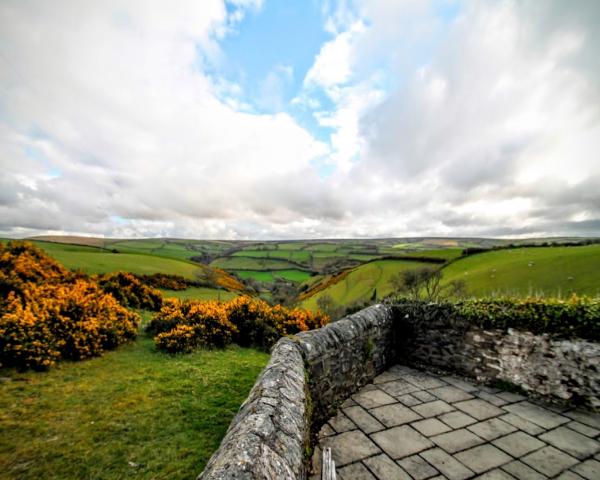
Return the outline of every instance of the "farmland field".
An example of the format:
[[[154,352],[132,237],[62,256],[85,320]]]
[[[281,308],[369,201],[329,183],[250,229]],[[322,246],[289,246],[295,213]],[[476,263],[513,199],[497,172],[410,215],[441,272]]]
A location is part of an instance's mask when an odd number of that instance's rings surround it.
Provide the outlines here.
[[[524,296],[533,295],[565,297],[573,293],[584,295],[600,295],[600,245],[572,247],[545,247],[506,249],[477,254],[456,261],[443,268],[445,282],[458,278],[465,280],[469,294],[475,296],[498,295]]]
[[[382,298],[392,292],[388,281],[392,275],[403,270],[419,267],[425,265],[418,262],[397,260],[377,260],[353,269],[343,280],[321,291],[303,302],[301,306],[314,310],[317,308],[317,300],[324,295],[329,295],[339,305],[349,305],[359,302],[364,302],[370,299],[375,292],[376,298]]]

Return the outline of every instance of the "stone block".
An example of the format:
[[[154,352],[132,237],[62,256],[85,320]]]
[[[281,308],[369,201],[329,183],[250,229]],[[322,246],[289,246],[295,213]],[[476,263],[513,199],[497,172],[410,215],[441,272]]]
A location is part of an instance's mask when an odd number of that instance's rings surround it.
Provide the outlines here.
[[[582,477],[588,480],[598,480],[600,477],[600,462],[593,459],[589,459],[573,467],[572,470]]]
[[[539,440],[523,432],[516,432],[498,439],[491,443],[516,458],[520,457],[546,446],[546,444]]]
[[[370,413],[374,416],[387,427],[397,426],[417,420],[422,417],[409,408],[399,403],[394,403],[396,404],[387,405],[371,409]]]
[[[413,422],[411,426],[427,437],[429,437],[447,432],[451,430],[447,425],[434,418],[429,418],[421,421]]]
[[[481,399],[471,399],[453,404],[453,406],[467,414],[479,420],[483,420],[503,414],[505,412],[499,408]]]
[[[498,469],[493,470],[485,473],[477,477],[478,480],[515,480],[512,476],[502,470]]]
[[[415,455],[398,460],[398,464],[415,480],[425,480],[437,475],[438,471],[429,464],[425,459],[418,455]]]
[[[572,421],[565,425],[573,430],[592,438],[600,436],[600,430],[598,430],[576,421]]]
[[[474,397],[465,391],[454,386],[443,386],[445,387],[440,387],[429,390],[429,392],[436,396],[436,397],[449,403],[465,400],[471,399]]]
[[[421,404],[423,402],[410,394],[406,394],[399,397],[398,398],[399,401],[405,405],[410,407]]]
[[[553,447],[549,446],[521,458],[521,461],[541,473],[549,477],[555,476],[578,463],[577,459]]]
[[[460,429],[432,437],[431,440],[445,451],[452,454],[483,443],[483,440],[466,429]]]
[[[352,397],[358,404],[367,409],[369,409],[397,402],[397,400],[381,390],[375,388],[371,389],[364,389],[357,393]]]
[[[517,430],[517,428],[510,424],[501,420],[501,418],[494,418],[466,427],[471,431],[480,437],[488,441],[490,441],[513,432]]]
[[[382,454],[377,456],[368,458],[362,462],[374,473],[378,480],[412,480],[410,476],[399,466],[385,454]]]
[[[345,415],[340,410],[336,416],[329,420],[329,425],[338,433],[342,433],[348,431],[353,430],[357,428],[355,424]]]
[[[413,396],[417,398],[423,402],[430,402],[436,400],[436,397],[427,391],[422,390],[424,391],[419,391],[413,392]]]
[[[385,428],[381,423],[360,406],[356,405],[356,406],[349,407],[343,410],[347,417],[351,419],[363,432],[367,433],[372,433],[381,430]]]
[[[371,434],[371,439],[386,453],[395,460],[406,457],[430,448],[435,445],[431,441],[409,426],[403,425],[379,432]]]
[[[349,465],[339,469],[336,468],[337,472],[337,480],[379,480],[361,463],[354,463],[356,464]]]
[[[413,392],[418,391],[418,388],[402,379],[398,380],[392,381],[380,384],[379,388],[383,390],[390,395],[397,397]]]
[[[464,480],[473,476],[473,472],[468,468],[457,460],[439,448],[435,448],[421,453],[421,456],[448,479],[453,480]]]
[[[512,425],[518,429],[522,430],[531,435],[537,435],[545,431],[544,429],[537,425],[529,421],[524,418],[514,414],[507,414],[498,418],[501,420]]]
[[[572,419],[596,429],[600,430],[600,414],[596,413],[587,412],[579,410],[575,410],[568,412],[564,413],[564,415]]]
[[[568,422],[568,418],[526,401],[515,404],[504,406],[504,410],[519,416],[545,429],[551,429]]]
[[[560,427],[540,436],[540,439],[573,456],[580,459],[584,459],[600,451],[600,443],[597,441],[574,431],[566,427]]]
[[[513,460],[510,456],[490,444],[484,444],[456,454],[455,458],[472,470],[477,473],[482,473],[505,464]]]
[[[450,412],[454,410],[452,406],[441,400],[437,400],[435,401],[426,403],[412,407],[413,410],[423,417],[427,418],[440,415],[444,413]]]
[[[502,466],[502,468],[509,473],[514,477],[520,480],[544,480],[547,478],[542,475],[520,461],[516,460],[514,461]]]
[[[442,421],[454,429],[461,428],[472,424],[478,421],[462,412],[458,411],[454,411],[452,412],[446,413],[438,417]]]
[[[335,462],[336,466],[341,466],[361,460],[365,458],[382,452],[365,434],[358,430],[347,432],[338,435],[327,437],[321,442],[322,448],[330,447],[332,452],[332,457]]]

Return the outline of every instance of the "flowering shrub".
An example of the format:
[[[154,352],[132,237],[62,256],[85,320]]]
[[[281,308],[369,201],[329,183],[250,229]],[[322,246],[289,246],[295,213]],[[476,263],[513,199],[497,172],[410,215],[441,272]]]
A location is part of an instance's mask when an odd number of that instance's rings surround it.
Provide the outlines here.
[[[160,309],[162,305],[162,296],[160,291],[146,285],[133,275],[129,273],[121,272],[104,274],[97,279],[99,286],[106,292],[111,294],[122,305],[130,308],[151,310],[156,311]]]
[[[174,299],[167,299],[162,309],[157,313],[148,326],[148,331],[156,333],[155,342],[157,347],[171,352],[176,351],[188,351],[197,346],[210,347],[214,346],[221,347],[230,343],[237,329],[229,320],[225,309],[221,303],[214,301],[199,302],[195,301]]]
[[[264,301],[241,295],[227,303],[190,301],[181,301],[174,299],[166,300],[161,310],[149,324],[148,330],[156,334],[155,341],[157,347],[170,352],[181,351],[189,351],[197,346],[221,346],[233,341],[243,346],[252,345],[266,349],[273,345],[280,337],[325,325],[328,321],[328,316],[316,314],[298,308],[290,309],[280,306],[271,307]]]
[[[22,368],[47,369],[62,357],[76,360],[98,355],[136,337],[140,319],[139,315],[126,309],[111,295],[106,293],[95,283],[80,274],[74,274],[30,244],[11,242],[6,246],[0,245],[0,287],[2,291],[0,298],[0,366],[11,366]]]
[[[159,273],[153,273],[155,274],[143,275],[136,275],[140,280],[147,285],[152,287],[180,291],[185,290],[190,286],[201,286],[199,282],[189,280],[179,275]]]

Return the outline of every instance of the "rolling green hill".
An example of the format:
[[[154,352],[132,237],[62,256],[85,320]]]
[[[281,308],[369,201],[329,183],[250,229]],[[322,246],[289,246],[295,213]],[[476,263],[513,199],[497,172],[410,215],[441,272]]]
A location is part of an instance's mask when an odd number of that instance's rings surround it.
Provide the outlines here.
[[[317,305],[317,300],[324,295],[329,295],[337,305],[347,306],[355,303],[368,301],[372,296],[376,289],[376,298],[382,298],[391,293],[389,282],[391,276],[396,273],[406,269],[415,268],[425,265],[419,262],[412,261],[392,260],[377,260],[352,269],[343,279],[303,301],[301,305],[306,308],[316,311]]]
[[[501,295],[522,296],[533,295],[565,297],[573,293],[592,296],[600,295],[600,245],[564,247],[527,247],[511,249],[504,249],[477,254],[457,260],[443,269],[443,281],[447,282],[456,279],[462,279],[466,282],[469,295],[478,296]]]

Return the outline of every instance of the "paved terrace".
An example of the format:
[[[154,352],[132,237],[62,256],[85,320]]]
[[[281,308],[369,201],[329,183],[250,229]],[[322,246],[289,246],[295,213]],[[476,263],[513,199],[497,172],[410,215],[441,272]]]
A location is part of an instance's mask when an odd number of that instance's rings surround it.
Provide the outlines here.
[[[454,377],[430,375],[402,366],[394,366],[344,402],[338,414],[322,428],[313,460],[313,479],[319,478],[321,448],[331,447],[339,480],[409,480],[442,479],[461,480],[474,477],[489,479],[535,479],[558,478],[565,480],[600,480],[600,415],[573,410],[537,405],[519,395],[469,383]]]

